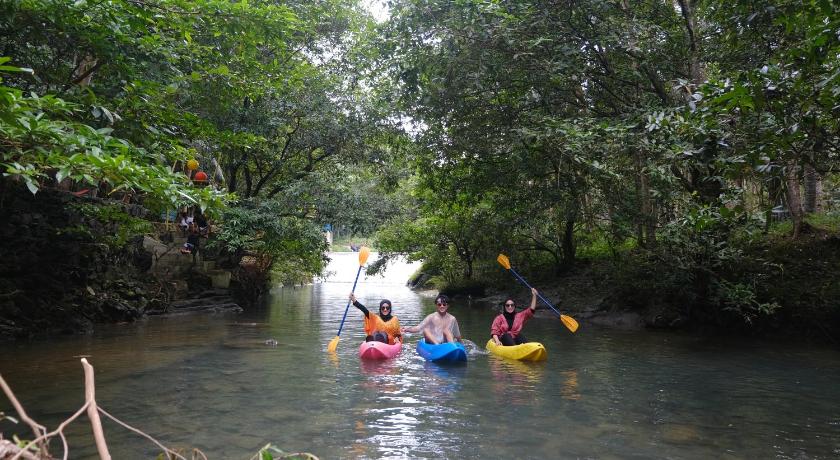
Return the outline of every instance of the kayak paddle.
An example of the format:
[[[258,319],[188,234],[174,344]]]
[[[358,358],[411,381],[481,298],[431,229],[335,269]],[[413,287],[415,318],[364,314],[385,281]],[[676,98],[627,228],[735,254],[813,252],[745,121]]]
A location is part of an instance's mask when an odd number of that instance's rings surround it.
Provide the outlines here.
[[[579,326],[577,321],[573,318],[569,316],[561,314],[550,302],[541,295],[538,290],[537,294],[542,301],[547,305],[558,315],[565,326],[573,333],[577,330]],[[503,254],[498,254],[497,260],[504,268],[512,272],[520,282],[522,282],[526,287],[531,288],[531,286],[513,269],[511,267],[508,257]]]
[[[349,299],[337,334],[328,344],[328,350],[331,354],[335,352],[340,338],[340,334],[348,312],[351,303]],[[359,251],[359,268],[351,292],[352,293],[354,292],[361,270],[367,259],[370,252],[369,248],[363,246]]]

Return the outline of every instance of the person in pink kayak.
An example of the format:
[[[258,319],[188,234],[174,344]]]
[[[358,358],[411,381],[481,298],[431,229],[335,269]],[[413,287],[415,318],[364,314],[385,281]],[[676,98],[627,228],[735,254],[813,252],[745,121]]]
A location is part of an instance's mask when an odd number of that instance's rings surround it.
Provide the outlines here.
[[[402,341],[401,327],[397,316],[392,314],[392,304],[390,300],[386,299],[382,299],[379,304],[379,315],[372,313],[362,304],[358,301],[352,292],[349,297],[353,305],[361,311],[364,315],[364,324],[366,336],[365,342],[373,341],[377,341],[393,345],[397,341]]]
[[[525,323],[533,317],[536,307],[538,290],[531,288],[532,297],[530,307],[520,312],[516,313],[516,304],[512,297],[507,297],[503,304],[503,312],[496,316],[491,326],[491,335],[493,340],[496,345],[512,346],[528,342],[528,340],[522,335],[521,331]]]

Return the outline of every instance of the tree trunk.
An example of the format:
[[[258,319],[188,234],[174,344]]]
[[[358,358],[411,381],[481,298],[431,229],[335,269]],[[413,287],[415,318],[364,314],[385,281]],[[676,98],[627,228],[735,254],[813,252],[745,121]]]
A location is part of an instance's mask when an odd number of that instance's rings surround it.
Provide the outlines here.
[[[640,218],[637,232],[639,243],[642,247],[650,248],[654,246],[656,241],[655,232],[655,222],[652,215],[652,206],[650,194],[649,180],[644,168],[644,156],[641,150],[635,151],[635,157],[637,173],[637,187],[640,203]]]
[[[695,8],[696,2],[692,0],[677,0],[684,20],[688,41],[689,48],[688,65],[689,75],[692,83],[699,86],[704,80],[704,73],[702,69],[699,53],[700,53],[698,43],[699,41],[697,23],[695,15]]]
[[[798,174],[798,167],[795,161],[792,160],[787,163],[786,174],[788,208],[793,222],[793,239],[798,239],[802,226],[803,216],[802,201],[800,189],[800,184]]]
[[[562,246],[563,250],[563,264],[565,269],[568,269],[574,266],[576,259],[576,252],[574,244],[574,227],[576,219],[574,213],[569,213],[565,224],[563,242]]]
[[[812,213],[819,212],[819,196],[821,192],[821,177],[811,164],[806,164],[804,168],[804,201],[803,205],[805,213]]]
[[[97,59],[89,54],[86,53],[79,61],[72,75],[70,85],[77,84],[82,87],[85,87],[90,85],[94,71],[100,66]]]

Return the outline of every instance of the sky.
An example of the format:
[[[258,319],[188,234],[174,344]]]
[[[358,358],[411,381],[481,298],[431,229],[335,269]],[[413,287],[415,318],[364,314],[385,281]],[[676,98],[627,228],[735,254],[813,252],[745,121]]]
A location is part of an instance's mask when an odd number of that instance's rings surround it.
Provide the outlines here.
[[[388,17],[388,8],[385,4],[385,0],[363,0],[362,3],[365,8],[373,15],[377,22],[384,22]]]

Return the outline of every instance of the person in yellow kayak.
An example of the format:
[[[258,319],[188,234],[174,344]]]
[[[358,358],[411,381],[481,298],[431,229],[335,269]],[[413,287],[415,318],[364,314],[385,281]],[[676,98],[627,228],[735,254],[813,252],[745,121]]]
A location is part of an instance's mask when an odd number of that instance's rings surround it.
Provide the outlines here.
[[[516,302],[510,297],[506,298],[503,305],[503,310],[494,320],[491,326],[491,333],[493,341],[497,345],[511,346],[529,342],[522,334],[521,331],[525,323],[533,317],[536,307],[538,290],[531,288],[532,297],[530,307],[516,314]]]
[[[366,335],[365,341],[376,341],[391,344],[402,340],[401,330],[399,320],[396,315],[392,315],[392,304],[390,300],[384,299],[380,301],[379,308],[379,314],[372,314],[364,305],[357,301],[355,295],[351,292],[350,297],[352,304],[364,314],[364,328]]]

